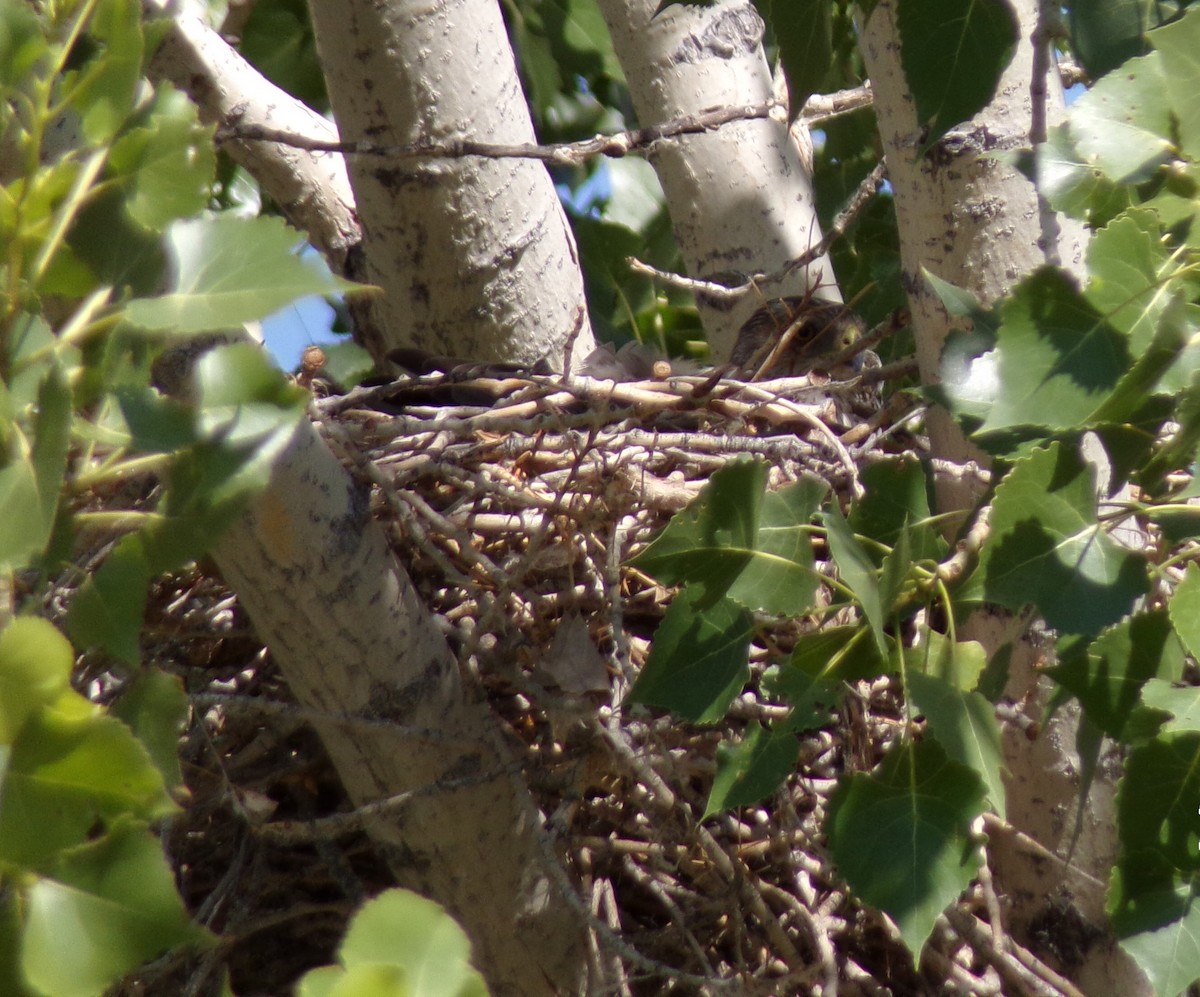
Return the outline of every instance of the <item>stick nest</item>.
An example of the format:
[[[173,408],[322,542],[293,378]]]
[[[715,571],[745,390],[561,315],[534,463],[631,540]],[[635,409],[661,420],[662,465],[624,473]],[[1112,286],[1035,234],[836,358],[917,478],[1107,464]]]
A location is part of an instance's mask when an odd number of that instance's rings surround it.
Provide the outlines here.
[[[638,383],[437,376],[324,399],[316,404],[320,429],[351,472],[366,482],[399,559],[444,629],[465,676],[483,690],[509,734],[546,823],[547,851],[567,854],[568,875],[591,926],[591,958],[616,993],[860,994],[1056,992],[1051,971],[988,923],[997,909],[985,877],[940,924],[917,967],[888,919],[854,902],[823,849],[822,823],[839,774],[871,769],[903,728],[902,704],[889,678],[851,688],[835,722],[802,736],[798,769],[774,797],[756,806],[702,820],[721,742],[739,739],[748,722],[782,717],[787,707],[766,700],[757,687],[761,671],[822,619],[759,620],[749,683],[721,723],[703,727],[623,703],[672,594],[627,564],[721,467],[750,453],[770,460],[773,488],[815,473],[844,501],[857,493],[859,468],[921,445],[899,427],[910,414],[900,393],[881,409],[863,382],[820,384],[807,377],[750,385],[702,375]],[[229,941],[197,963],[156,966],[142,982],[200,992],[228,966],[239,994],[283,992],[304,969],[330,960],[346,918],[363,898],[390,884],[386,869],[362,833],[297,846],[256,841],[246,811],[258,807],[278,819],[311,819],[349,808],[332,768],[229,593],[200,570],[166,580],[151,604],[164,653],[189,680],[197,716],[182,745],[193,802],[167,839],[186,898]]]

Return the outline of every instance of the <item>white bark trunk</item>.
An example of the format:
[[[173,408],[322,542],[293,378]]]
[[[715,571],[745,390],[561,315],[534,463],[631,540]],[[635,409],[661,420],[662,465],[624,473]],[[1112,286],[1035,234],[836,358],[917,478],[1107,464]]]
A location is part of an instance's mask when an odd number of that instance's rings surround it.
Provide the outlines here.
[[[761,119],[731,124],[712,132],[660,143],[649,155],[665,192],[679,246],[691,276],[709,280],[725,275],[776,271],[820,241],[811,182],[785,125],[776,119]],[[706,8],[673,6],[654,17],[657,0],[599,0],[642,127],[718,106],[757,105],[773,97],[772,76],[761,46],[763,23],[749,2],[735,2]],[[727,358],[742,322],[767,298],[802,294],[820,279],[822,296],[841,301],[833,269],[825,256],[781,283],[762,287],[762,295],[748,295],[732,307],[699,301],[714,358]]]
[[[1062,90],[1049,55],[1036,53],[1037,0],[1013,0],[1021,23],[1019,46],[990,106],[944,139],[925,156],[917,155],[922,138],[900,61],[900,41],[895,22],[895,0],[881,0],[860,30],[860,48],[872,83],[880,131],[896,201],[905,289],[911,306],[922,381],[938,382],[941,348],[950,327],[948,316],[920,275],[922,268],[975,293],[986,304],[998,299],[1026,273],[1046,262],[1081,273],[1087,233],[1082,225],[1051,213],[1022,174],[987,153],[1028,147],[1032,135],[1063,115]],[[1105,926],[1103,892],[1115,857],[1115,775],[1110,746],[1083,808],[1080,840],[1073,841],[1080,804],[1080,761],[1075,750],[1079,709],[1063,708],[1032,743],[1013,725],[1004,730],[1007,820],[1066,861],[1054,863],[1035,856],[1009,838],[995,837],[988,848],[998,887],[1009,901],[1006,915],[1017,937],[1029,942],[1029,927],[1039,921],[1052,932],[1063,918],[1061,905],[1072,906],[1093,926]],[[1079,966],[1065,967],[1088,994],[1136,997],[1150,992],[1140,970],[1116,948],[1092,943]],[[1051,684],[1038,673],[1053,651],[1027,636],[1014,642],[1007,695],[1038,720]],[[934,408],[927,421],[934,456],[957,461],[982,458],[943,409]],[[992,655],[1014,637],[1012,616],[979,613],[961,631],[963,639],[979,639]],[[970,510],[978,499],[967,480],[939,491],[941,512]],[[1039,88],[1046,95],[1043,103],[1034,102]]]
[[[577,362],[593,348],[574,238],[545,166],[533,161],[469,159],[392,162],[384,157],[351,157],[351,175],[366,236],[367,278],[383,289],[370,348],[377,359],[391,347],[414,346],[481,359],[532,361],[545,357],[554,367],[562,366],[564,342],[578,329],[574,353]],[[448,0],[434,5],[408,0],[372,4],[361,0],[325,0],[311,5],[325,76],[343,138],[401,145],[467,138],[504,143],[534,142],[534,133],[498,5],[492,0]]]
[[[247,515],[224,536],[214,555],[301,704],[330,717],[317,727],[352,801],[359,807],[413,793],[413,799],[368,822],[368,830],[384,850],[399,881],[443,903],[466,928],[493,994],[573,994],[587,988],[584,924],[576,906],[566,902],[546,863],[555,861],[541,838],[541,820],[492,715],[461,688],[456,663],[345,471],[306,421],[275,469],[272,484]],[[336,141],[334,126],[263,79],[213,31],[195,18],[174,18],[153,71],[187,89],[206,120],[263,125]],[[303,152],[275,143],[232,143],[233,153],[340,272],[354,271],[359,232],[343,156]],[[537,321],[537,294],[544,289],[549,310],[556,289],[533,281],[553,253],[563,253],[555,270],[579,278],[569,234],[543,167],[520,164],[530,187],[546,187],[563,239],[546,248],[538,238],[524,255],[509,243],[492,251],[510,264],[506,280],[520,283],[528,321]],[[491,205],[517,214],[505,234],[522,229],[526,216],[500,192]],[[569,326],[542,327],[560,348]],[[439,180],[443,200],[454,198],[456,178]],[[476,216],[478,245],[489,246],[492,235]],[[462,305],[461,295],[441,289],[440,299]],[[469,192],[482,197],[485,188],[477,181]],[[487,138],[517,141],[511,132]],[[590,339],[584,314],[583,345]]]
[[[565,901],[547,862],[554,861],[541,837],[541,818],[531,802],[519,768],[486,704],[464,694],[455,660],[370,515],[365,493],[357,488],[306,420],[275,467],[270,488],[220,541],[214,557],[273,654],[298,702],[329,717],[316,725],[352,801],[359,807],[412,792],[412,798],[366,824],[400,882],[444,904],[469,933],[476,962],[496,995],[552,995],[580,993],[588,986],[583,924],[577,907]]]

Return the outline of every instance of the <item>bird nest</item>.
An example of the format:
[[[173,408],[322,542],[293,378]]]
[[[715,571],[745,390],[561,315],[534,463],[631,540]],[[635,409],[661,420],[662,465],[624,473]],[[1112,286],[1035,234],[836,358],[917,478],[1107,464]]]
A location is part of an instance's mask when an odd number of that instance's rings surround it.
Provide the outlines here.
[[[636,383],[461,371],[355,391],[316,402],[317,424],[351,472],[371,484],[375,514],[459,660],[505,725],[546,823],[547,850],[567,854],[570,889],[591,928],[591,959],[616,993],[917,993],[947,986],[962,994],[1057,992],[1058,975],[989,925],[997,908],[986,877],[942,920],[917,967],[890,921],[850,897],[823,847],[822,821],[839,775],[873,768],[905,722],[896,688],[885,677],[850,689],[833,723],[802,735],[798,768],[771,800],[702,820],[722,743],[738,740],[750,722],[777,719],[787,712],[758,688],[764,667],[834,615],[757,620],[750,681],[720,723],[700,727],[626,701],[672,593],[628,564],[672,517],[698,496],[715,470],[751,455],[769,460],[774,488],[813,474],[832,484],[836,502],[858,494],[860,469],[921,445],[902,425],[913,414],[902,393],[864,413],[863,390],[892,373],[882,367],[843,383],[810,376],[748,385],[713,375],[672,376]],[[202,708],[182,747],[194,801],[168,842],[188,901],[203,913],[225,902],[233,913],[209,920],[234,938],[221,952],[240,992],[278,992],[308,966],[329,960],[345,918],[364,897],[388,884],[386,868],[363,834],[320,845],[256,844],[218,819],[222,811],[263,808],[276,818],[313,819],[349,805],[302,714],[286,710],[287,693],[264,650],[251,655],[242,611],[220,586],[198,574],[170,579],[152,602],[152,621],[178,652],[180,628],[197,628],[186,667],[200,665],[207,684],[192,700]],[[271,724],[261,708],[229,709],[255,695],[280,705]],[[195,980],[195,969],[176,966],[158,978]],[[268,927],[276,950],[263,949],[257,924]],[[224,631],[202,643],[200,630],[219,621]],[[205,694],[221,705],[204,714]]]
[[[489,377],[469,368],[357,392],[320,402],[326,436],[352,469],[372,482],[376,516],[390,527],[391,543],[456,651],[464,673],[476,677],[522,754],[528,781],[553,837],[565,847],[582,907],[593,926],[594,957],[618,992],[856,993],[919,992],[932,981],[951,982],[959,994],[1028,988],[1039,974],[1012,956],[987,927],[986,881],[940,928],[918,969],[887,918],[862,908],[848,895],[822,846],[825,809],[839,774],[872,769],[903,725],[901,703],[890,678],[861,683],[849,692],[836,722],[802,737],[798,770],[769,801],[702,821],[722,742],[737,741],[749,722],[779,719],[787,709],[762,694],[757,682],[766,664],[788,652],[798,636],[845,615],[758,619],[749,683],[719,724],[699,726],[625,703],[672,593],[628,563],[674,515],[696,498],[717,469],[751,455],[770,462],[770,488],[814,474],[832,485],[836,502],[861,494],[859,474],[870,462],[895,459],[922,443],[903,427],[915,411],[902,391],[881,406],[877,388],[899,370],[877,367],[842,382],[815,375],[752,384],[700,373],[632,383],[544,376]],[[818,548],[818,571],[833,574],[826,552]]]

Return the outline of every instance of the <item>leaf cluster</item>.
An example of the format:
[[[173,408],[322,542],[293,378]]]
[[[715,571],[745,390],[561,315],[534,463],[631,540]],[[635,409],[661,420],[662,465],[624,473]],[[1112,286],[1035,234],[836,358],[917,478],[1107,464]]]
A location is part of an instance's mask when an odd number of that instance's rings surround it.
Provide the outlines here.
[[[272,460],[286,446],[305,409],[305,397],[247,341],[205,350],[300,295],[336,290],[341,284],[295,255],[300,237],[277,220],[208,215],[216,196],[212,131],[198,122],[194,105],[167,85],[150,92],[141,82],[157,29],[143,26],[141,6],[132,0],[0,6],[0,382],[0,874],[0,991],[9,994],[100,994],[134,967],[172,947],[211,943],[184,911],[153,826],[176,811],[183,789],[175,750],[187,703],[178,681],[146,663],[140,644],[147,588],[154,577],[211,551],[225,525],[266,485]],[[103,709],[69,685],[76,654],[90,648],[112,658],[118,679]],[[37,614],[54,586],[76,590],[61,629]],[[88,574],[73,566],[85,544],[109,555]]]
[[[863,494],[844,511],[819,482],[807,481],[767,494],[765,466],[748,461],[725,470],[632,564],[666,585],[681,586],[628,702],[667,708],[696,724],[718,720],[752,679],[746,656],[759,622],[785,614],[804,621],[793,648],[774,652],[758,689],[788,709],[784,719],[749,725],[740,740],[723,748],[706,815],[768,798],[797,765],[800,733],[831,722],[850,683],[891,674],[903,690],[908,712],[905,728],[874,771],[845,773],[833,797],[825,828],[836,865],[859,897],[890,914],[914,953],[919,953],[937,918],[976,875],[983,842],[970,829],[985,810],[1004,815],[1003,763],[996,714],[1011,644],[989,660],[981,646],[955,637],[968,613],[995,605],[1014,613],[1013,640],[1035,618],[1057,633],[1054,710],[1074,698],[1084,717],[1079,749],[1088,772],[1097,762],[1101,733],[1125,746],[1128,767],[1119,789],[1120,856],[1109,883],[1108,907],[1123,945],[1147,972],[1159,994],[1175,994],[1200,976],[1195,878],[1200,867],[1200,728],[1196,727],[1200,522],[1194,503],[1200,397],[1196,213],[1195,52],[1200,51],[1200,15],[1190,14],[1147,35],[1154,49],[1098,82],[1022,163],[1052,206],[1092,225],[1083,283],[1051,266],[1030,273],[991,309],[929,274],[925,278],[963,328],[947,341],[937,399],[994,461],[993,482],[948,549],[931,508],[933,470],[911,456],[874,464],[862,473]]]

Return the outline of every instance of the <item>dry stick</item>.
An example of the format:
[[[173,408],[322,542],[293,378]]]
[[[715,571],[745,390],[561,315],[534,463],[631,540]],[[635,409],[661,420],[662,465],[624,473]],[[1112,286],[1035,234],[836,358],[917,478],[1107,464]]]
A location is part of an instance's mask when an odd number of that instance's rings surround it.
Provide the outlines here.
[[[828,230],[817,243],[773,272],[759,272],[747,275],[741,284],[731,285],[693,278],[656,268],[633,257],[626,260],[632,271],[651,278],[667,286],[692,292],[719,301],[736,301],[762,286],[779,283],[792,273],[826,254],[833,242],[842,236],[878,189],[886,174],[885,162],[881,161],[864,179],[843,208],[834,219]]]
[[[1060,994],[1070,997],[1085,997],[1072,983],[1035,959],[1036,968],[1017,958],[1015,952],[1018,947],[1014,946],[1012,952],[1002,951],[995,946],[991,933],[975,916],[952,905],[943,913],[953,931],[971,946],[978,956],[993,965],[1002,976],[1012,984],[1032,990],[1043,997],[1056,997]]]
[[[259,125],[244,125],[231,116],[217,132],[217,141],[265,141],[313,152],[333,152],[347,155],[376,156],[396,160],[449,159],[472,157],[494,159],[530,159],[556,166],[579,166],[598,156],[617,158],[645,149],[661,141],[715,130],[732,123],[767,118],[784,104],[773,100],[757,104],[719,107],[670,119],[658,125],[572,142],[544,144],[528,143],[508,144],[462,139],[399,145],[360,141],[335,141]],[[827,95],[812,95],[800,116],[813,123],[824,121],[869,105],[871,101],[870,89],[863,87]]]

